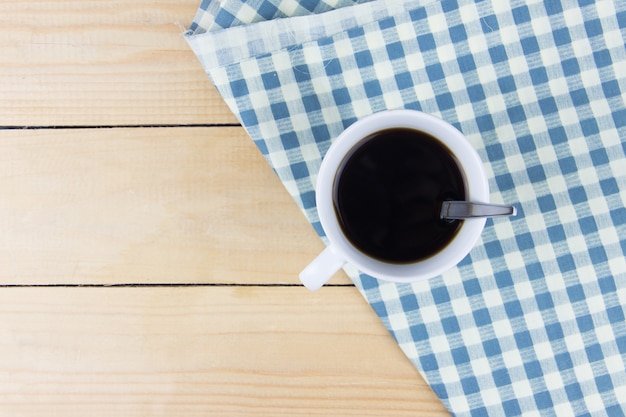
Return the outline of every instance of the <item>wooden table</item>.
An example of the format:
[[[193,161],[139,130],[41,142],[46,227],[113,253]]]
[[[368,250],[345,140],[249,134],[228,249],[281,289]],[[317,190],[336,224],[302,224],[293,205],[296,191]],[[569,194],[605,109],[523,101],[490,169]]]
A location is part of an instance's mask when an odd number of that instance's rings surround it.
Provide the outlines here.
[[[213,87],[181,35],[194,16],[199,0],[108,1],[50,0],[20,2],[2,0],[0,10],[0,416],[269,416],[273,415],[350,416],[442,416],[448,414],[346,276],[340,273],[321,291],[312,294],[298,284],[297,274],[324,246]]]

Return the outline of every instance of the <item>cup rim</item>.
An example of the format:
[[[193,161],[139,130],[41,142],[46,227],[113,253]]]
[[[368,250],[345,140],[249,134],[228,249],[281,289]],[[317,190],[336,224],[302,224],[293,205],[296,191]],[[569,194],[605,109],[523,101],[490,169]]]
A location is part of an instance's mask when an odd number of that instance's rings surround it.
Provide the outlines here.
[[[433,256],[414,263],[404,264],[389,263],[374,259],[364,254],[354,247],[344,235],[335,215],[332,196],[336,173],[349,151],[363,139],[373,133],[388,128],[407,128],[418,129],[439,139],[447,146],[457,159],[466,181],[467,195],[469,201],[489,203],[489,189],[486,175],[480,158],[476,150],[461,132],[449,123],[433,115],[415,110],[401,109],[381,111],[357,120],[340,134],[329,148],[321,163],[316,183],[316,204],[321,225],[331,245],[348,262],[363,272],[376,278],[396,282],[411,282],[433,278],[454,267],[467,255],[477,242],[486,222],[486,218],[465,219],[453,240],[443,249]]]

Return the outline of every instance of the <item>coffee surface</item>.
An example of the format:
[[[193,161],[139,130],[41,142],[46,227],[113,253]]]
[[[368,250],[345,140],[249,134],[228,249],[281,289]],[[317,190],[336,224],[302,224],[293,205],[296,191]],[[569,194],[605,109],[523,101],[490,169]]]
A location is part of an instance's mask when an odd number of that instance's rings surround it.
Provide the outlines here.
[[[431,257],[446,247],[456,234],[462,221],[444,221],[439,218],[442,200],[466,200],[466,195],[464,179],[455,157],[445,145],[427,133],[407,128],[393,128],[379,131],[360,141],[344,159],[335,178],[333,201],[337,217],[344,233],[354,246],[364,253],[383,262],[402,264],[416,262]]]

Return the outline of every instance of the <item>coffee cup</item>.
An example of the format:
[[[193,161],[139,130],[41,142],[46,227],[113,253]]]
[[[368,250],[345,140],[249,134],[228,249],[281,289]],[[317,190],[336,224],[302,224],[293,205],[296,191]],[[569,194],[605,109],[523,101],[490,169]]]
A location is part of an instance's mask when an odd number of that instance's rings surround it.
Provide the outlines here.
[[[349,263],[364,273],[381,280],[407,283],[433,278],[454,267],[468,254],[479,238],[486,221],[484,217],[455,220],[442,219],[438,214],[443,200],[462,200],[488,204],[489,190],[486,175],[479,155],[462,133],[450,124],[432,115],[413,110],[390,110],[372,114],[355,122],[339,135],[329,148],[321,164],[316,183],[316,202],[320,222],[328,240],[328,245],[300,274],[300,280],[309,290],[317,290],[345,264]]]

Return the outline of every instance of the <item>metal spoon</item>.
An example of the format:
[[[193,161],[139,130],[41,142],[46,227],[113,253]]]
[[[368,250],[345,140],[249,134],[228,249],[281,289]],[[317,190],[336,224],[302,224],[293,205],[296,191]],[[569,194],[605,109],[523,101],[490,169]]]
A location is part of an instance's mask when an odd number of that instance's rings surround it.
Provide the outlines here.
[[[512,216],[516,216],[516,209],[514,206],[483,203],[475,203],[467,201],[443,201],[440,213],[440,218],[445,220],[474,218],[481,217]]]

